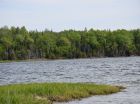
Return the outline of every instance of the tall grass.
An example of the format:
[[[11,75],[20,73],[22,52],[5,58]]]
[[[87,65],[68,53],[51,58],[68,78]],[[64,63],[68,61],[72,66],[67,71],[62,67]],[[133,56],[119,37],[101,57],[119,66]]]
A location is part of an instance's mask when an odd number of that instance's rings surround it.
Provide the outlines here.
[[[99,85],[88,83],[33,83],[31,84],[20,84],[10,85],[0,86],[0,104],[50,104],[55,101],[60,102],[65,101],[69,101],[75,99],[80,99],[86,97],[88,97],[94,95],[104,95],[114,93],[121,91],[122,88],[117,86],[103,85]]]

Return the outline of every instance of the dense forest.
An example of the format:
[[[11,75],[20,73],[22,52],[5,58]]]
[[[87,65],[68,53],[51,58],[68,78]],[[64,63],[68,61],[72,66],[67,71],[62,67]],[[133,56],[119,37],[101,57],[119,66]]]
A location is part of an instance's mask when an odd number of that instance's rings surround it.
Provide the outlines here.
[[[36,30],[37,31],[27,31],[27,30],[24,26],[20,28],[18,27],[11,27],[9,28],[5,26],[0,28],[0,60],[11,60],[32,59],[45,58],[49,59],[68,58],[76,58],[97,57],[110,57],[125,56],[136,55],[140,55],[140,29],[130,30],[123,30],[125,29],[112,31],[110,30],[96,30],[92,29],[88,30],[86,29],[82,31],[68,30],[63,31],[59,32],[55,32],[47,30],[40,32]]]

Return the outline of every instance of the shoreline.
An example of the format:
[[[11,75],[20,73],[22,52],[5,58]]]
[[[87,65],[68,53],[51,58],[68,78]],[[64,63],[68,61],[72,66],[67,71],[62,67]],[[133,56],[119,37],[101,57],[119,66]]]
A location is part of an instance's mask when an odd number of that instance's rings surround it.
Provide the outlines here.
[[[76,100],[89,97],[96,95],[106,95],[115,93],[120,92],[125,88],[121,86],[117,86],[100,84],[88,83],[32,83],[28,84],[16,84],[4,85],[0,86],[0,100],[1,104],[5,104],[8,100],[10,103],[11,104],[47,104],[51,104],[54,102],[66,102],[74,100]]]
[[[108,58],[121,58],[134,57],[140,57],[140,56],[136,56],[134,55],[132,56],[125,56],[111,57],[91,57],[83,58],[85,57],[81,58],[64,58],[50,59],[44,58],[32,59],[18,60],[0,60],[0,63],[5,63],[18,62],[24,62],[37,61],[51,61],[64,60],[68,60],[81,59],[95,59]]]

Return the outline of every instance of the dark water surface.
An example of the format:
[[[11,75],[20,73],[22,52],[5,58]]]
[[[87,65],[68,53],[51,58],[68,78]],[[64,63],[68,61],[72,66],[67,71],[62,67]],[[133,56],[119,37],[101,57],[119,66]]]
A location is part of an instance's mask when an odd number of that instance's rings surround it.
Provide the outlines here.
[[[128,87],[122,92],[118,92],[120,93],[104,96],[96,96],[84,99],[80,101],[74,101],[67,103],[70,104],[140,104],[140,57],[123,57],[121,58],[107,58],[87,59],[81,59],[65,60],[45,61],[41,61],[21,62],[1,63],[0,64],[0,85],[10,84],[15,83],[19,83],[40,82],[92,82],[104,84],[122,85]]]

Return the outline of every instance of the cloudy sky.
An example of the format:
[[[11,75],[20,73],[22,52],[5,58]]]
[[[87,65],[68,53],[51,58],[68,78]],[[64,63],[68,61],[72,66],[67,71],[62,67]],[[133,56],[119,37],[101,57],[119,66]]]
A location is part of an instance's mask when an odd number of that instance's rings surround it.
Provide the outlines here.
[[[33,30],[37,29],[40,30],[44,30],[45,28],[52,29],[55,31],[60,31],[66,29],[75,29],[80,30],[85,28],[86,26],[89,30],[89,28],[100,29],[121,29],[119,28],[129,29],[140,28],[140,0],[0,0],[0,27],[7,25],[8,26],[26,26],[29,30]]]

